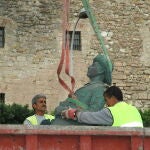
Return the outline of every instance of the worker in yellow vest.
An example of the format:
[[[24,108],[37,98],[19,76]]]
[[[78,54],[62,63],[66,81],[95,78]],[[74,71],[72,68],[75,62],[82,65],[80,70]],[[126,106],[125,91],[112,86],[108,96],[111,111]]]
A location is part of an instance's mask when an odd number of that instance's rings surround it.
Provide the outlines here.
[[[115,86],[111,86],[103,93],[105,100],[108,107],[104,108],[99,111],[95,112],[81,112],[76,109],[73,109],[71,108],[62,112],[62,116],[67,119],[71,119],[76,120],[79,122],[85,123],[93,125],[103,125],[107,126],[126,127],[143,127],[143,124],[141,116],[139,112],[135,106],[130,105],[123,101],[123,96],[122,92],[119,87]]]
[[[51,123],[51,119],[52,121],[55,117],[51,115],[47,114],[46,113],[47,109],[46,102],[46,96],[43,94],[38,94],[34,96],[32,100],[32,106],[34,110],[35,114],[33,116],[29,116],[29,117],[25,119],[24,124],[25,125],[29,126],[34,125],[46,124],[50,124]]]

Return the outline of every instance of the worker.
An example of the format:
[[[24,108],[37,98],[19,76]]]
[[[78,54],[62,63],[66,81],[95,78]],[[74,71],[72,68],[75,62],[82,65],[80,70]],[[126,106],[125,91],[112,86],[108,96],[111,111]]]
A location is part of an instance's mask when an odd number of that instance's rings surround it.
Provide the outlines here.
[[[72,108],[76,108],[80,107],[83,111],[97,111],[103,108],[105,104],[104,98],[103,97],[103,93],[108,85],[110,85],[112,80],[112,69],[110,72],[107,60],[104,54],[99,54],[95,57],[94,58],[92,64],[88,67],[87,74],[87,75],[89,78],[89,83],[86,84],[80,88],[75,91],[74,95],[69,96],[73,99],[68,98],[64,101],[60,102],[59,107],[58,105],[55,109],[55,114],[56,118],[53,123],[53,125],[81,125],[81,123],[71,120],[65,120],[61,118],[61,113],[64,109],[65,110],[70,107]]]
[[[76,109],[71,109],[71,108],[65,111],[62,111],[62,116],[68,119],[71,119],[76,120],[79,122],[80,122],[93,125],[103,125],[108,126],[127,127],[143,127],[143,124],[140,113],[138,112],[137,108],[131,105],[130,105],[123,101],[123,96],[122,92],[119,87],[115,86],[111,86],[103,93],[105,100],[108,107],[104,108],[99,111],[95,112],[81,112]]]
[[[27,117],[24,122],[24,126],[25,125],[31,126],[31,125],[50,124],[51,122],[55,117],[51,115],[47,114],[46,113],[47,109],[46,102],[46,96],[43,94],[39,94],[35,95],[32,99],[32,106],[34,110],[34,113],[36,113],[32,116]]]

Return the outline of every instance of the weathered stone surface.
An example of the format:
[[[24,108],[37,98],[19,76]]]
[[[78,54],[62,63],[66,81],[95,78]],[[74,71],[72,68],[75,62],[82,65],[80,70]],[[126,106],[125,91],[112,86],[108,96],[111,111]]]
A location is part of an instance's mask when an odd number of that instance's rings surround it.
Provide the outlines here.
[[[58,103],[66,98],[68,93],[62,88],[58,82],[56,71],[60,60],[62,39],[62,30],[63,6],[62,1],[58,0],[12,0],[0,0],[0,27],[5,27],[5,47],[0,49],[0,92],[4,92],[6,95],[6,103],[11,103],[15,102],[23,104],[29,104],[34,94],[43,93],[47,95],[48,99],[48,106],[49,110],[53,110]],[[143,109],[150,107],[150,36],[150,8],[149,10],[150,1],[122,0],[103,0],[100,2],[97,0],[90,0],[91,7],[92,7],[104,39],[105,45],[114,64],[113,79],[113,83],[121,87],[125,95],[124,99]],[[76,79],[76,89],[87,82],[88,80],[86,76],[87,68],[96,54],[102,51],[88,19],[80,20],[76,29],[81,32],[82,51],[78,51],[74,52],[74,75]],[[70,7],[69,22],[70,20],[70,30],[73,30],[77,17],[78,13],[82,7],[81,1],[77,0],[71,0]],[[70,80],[63,72],[62,76],[67,83],[70,84]]]

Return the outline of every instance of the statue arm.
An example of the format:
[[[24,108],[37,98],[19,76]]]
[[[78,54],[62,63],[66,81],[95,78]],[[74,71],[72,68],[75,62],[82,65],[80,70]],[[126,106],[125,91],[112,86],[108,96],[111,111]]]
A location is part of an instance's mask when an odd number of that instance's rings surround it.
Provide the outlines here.
[[[88,108],[89,111],[97,111],[103,108],[105,103],[102,97],[94,97],[96,96],[92,97],[91,102]]]
[[[69,107],[74,108],[76,108],[76,106],[70,102],[68,100],[67,102],[67,98],[65,101],[60,102],[59,106],[56,107],[54,113],[56,116],[59,115],[61,115],[61,112],[64,110],[68,109]]]
[[[98,111],[102,109],[104,107],[105,103],[103,95],[103,91],[102,93],[99,89],[97,91],[93,92],[92,93],[91,99],[90,100],[90,104],[88,105],[88,109],[86,110],[91,111]]]

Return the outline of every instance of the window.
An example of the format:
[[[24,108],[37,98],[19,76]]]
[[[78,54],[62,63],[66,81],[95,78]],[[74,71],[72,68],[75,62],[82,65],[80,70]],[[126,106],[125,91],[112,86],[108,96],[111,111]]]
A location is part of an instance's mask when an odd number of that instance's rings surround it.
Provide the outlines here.
[[[73,46],[73,50],[79,50],[80,52],[81,48],[81,32],[79,31],[75,31],[74,38]],[[71,49],[71,43],[73,31],[69,31],[69,45]]]
[[[5,103],[5,93],[0,93],[0,103]]]
[[[0,27],[0,48],[3,48],[4,46],[5,39],[4,38],[4,27]]]

